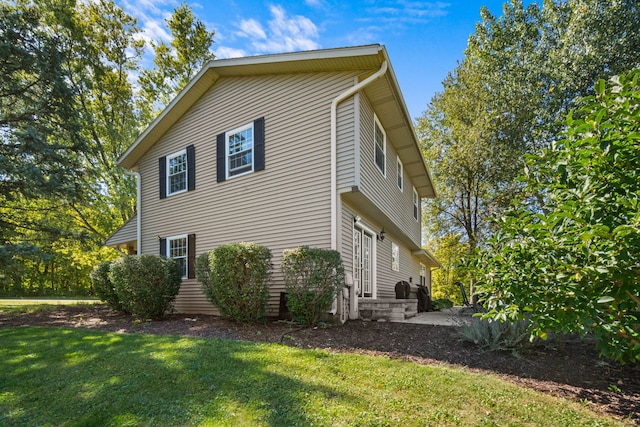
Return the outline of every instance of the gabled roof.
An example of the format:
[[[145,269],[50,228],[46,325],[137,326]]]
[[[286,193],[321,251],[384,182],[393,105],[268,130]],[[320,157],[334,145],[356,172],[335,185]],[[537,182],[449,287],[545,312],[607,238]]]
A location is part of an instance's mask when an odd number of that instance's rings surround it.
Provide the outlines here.
[[[387,72],[384,77],[367,86],[364,91],[375,109],[388,137],[395,143],[394,147],[403,162],[404,168],[414,184],[421,197],[434,197],[435,193],[429,173],[426,167],[412,121],[403,98],[385,48],[377,44],[373,45],[246,57],[216,60],[209,61],[203,68],[140,135],[118,160],[118,164],[125,168],[135,170],[140,159],[200,98],[219,78],[229,76],[249,76],[298,73],[360,70],[364,72],[378,70],[385,60],[389,64]]]

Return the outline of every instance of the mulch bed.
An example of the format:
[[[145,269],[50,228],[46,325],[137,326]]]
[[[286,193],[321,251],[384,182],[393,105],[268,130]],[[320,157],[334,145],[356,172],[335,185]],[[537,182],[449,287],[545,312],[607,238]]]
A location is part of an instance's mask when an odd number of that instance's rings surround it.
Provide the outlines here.
[[[287,322],[272,321],[256,325],[241,325],[214,316],[174,314],[161,321],[140,322],[114,311],[103,305],[79,305],[75,306],[60,306],[51,311],[34,314],[0,314],[0,327],[19,326],[39,326],[74,327],[121,333],[167,334],[206,338],[220,338],[277,343],[303,348],[325,348],[333,351],[383,355],[420,364],[445,364],[461,366],[477,372],[492,372],[506,379],[551,395],[587,402],[594,410],[628,420],[640,426],[640,364],[623,365],[600,358],[591,341],[565,336],[536,345],[525,353],[517,355],[506,352],[483,352],[472,344],[461,342],[458,327],[378,322],[350,321],[343,325],[313,328],[300,328]]]

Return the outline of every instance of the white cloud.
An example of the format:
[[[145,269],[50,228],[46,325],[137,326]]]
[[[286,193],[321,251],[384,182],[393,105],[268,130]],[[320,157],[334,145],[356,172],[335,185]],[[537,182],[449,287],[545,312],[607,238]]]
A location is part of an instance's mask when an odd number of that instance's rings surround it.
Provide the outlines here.
[[[250,37],[254,38],[265,39],[266,38],[266,34],[262,26],[259,22],[254,19],[249,19],[241,21],[240,26],[241,33],[240,34],[246,37]]]
[[[231,47],[220,46],[214,50],[215,55],[216,59],[235,58],[247,56],[247,54],[244,50],[240,49],[231,48]]]
[[[163,41],[168,42],[171,40],[171,36],[165,26],[165,19],[171,16],[173,8],[179,4],[177,0],[124,0],[123,5],[125,10],[137,19],[142,32],[139,37],[148,43]]]
[[[260,53],[271,53],[318,49],[320,46],[317,41],[318,37],[318,31],[316,26],[310,19],[300,15],[293,16],[289,16],[283,7],[278,5],[270,5],[271,18],[268,23],[268,31],[265,31],[260,23],[253,19],[245,20],[240,23],[238,35],[244,37],[250,38],[253,48]]]
[[[147,19],[142,25],[143,34],[142,36],[147,42],[151,41],[156,42],[170,42],[172,38],[171,34],[166,30],[164,19]]]

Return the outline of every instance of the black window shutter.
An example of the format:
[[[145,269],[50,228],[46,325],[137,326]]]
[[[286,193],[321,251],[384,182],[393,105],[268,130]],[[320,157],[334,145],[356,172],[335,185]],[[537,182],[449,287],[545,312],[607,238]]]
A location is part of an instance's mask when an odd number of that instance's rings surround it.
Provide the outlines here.
[[[160,242],[159,255],[162,256],[167,256],[166,246],[167,242],[168,241],[164,238],[161,238],[159,242]]]
[[[194,145],[190,145],[186,147],[187,161],[187,190],[190,191],[195,190],[195,149]]]
[[[225,158],[225,133],[220,133],[222,134],[217,135],[216,147],[217,167],[217,182],[225,181],[226,177]]]
[[[160,199],[166,198],[166,188],[167,190],[166,179],[166,156],[164,156],[159,159],[159,181]]]
[[[195,246],[196,234],[188,234],[188,241],[187,246],[188,244],[187,257],[187,269],[188,279],[192,279],[196,277],[195,270],[196,272],[195,265]]]
[[[264,116],[254,121],[254,152],[254,171],[262,170],[265,169],[265,160],[264,137]]]

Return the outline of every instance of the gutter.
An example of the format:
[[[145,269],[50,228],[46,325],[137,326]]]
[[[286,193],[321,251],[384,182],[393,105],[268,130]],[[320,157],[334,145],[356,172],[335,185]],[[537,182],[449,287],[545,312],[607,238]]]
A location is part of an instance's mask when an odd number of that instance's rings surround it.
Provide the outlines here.
[[[337,197],[337,107],[339,103],[352,96],[369,84],[381,77],[386,73],[388,66],[387,60],[384,60],[379,70],[361,82],[340,94],[332,101],[331,108],[331,249],[337,250],[337,242],[338,230],[337,228],[338,220],[337,216],[338,212],[337,206],[338,202]]]
[[[124,169],[125,174],[136,177],[136,222],[137,230],[136,238],[137,242],[136,247],[137,254],[141,254],[141,177],[139,172],[131,171],[133,170]]]

